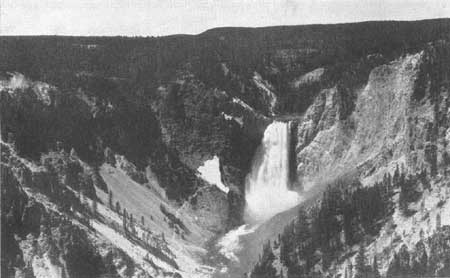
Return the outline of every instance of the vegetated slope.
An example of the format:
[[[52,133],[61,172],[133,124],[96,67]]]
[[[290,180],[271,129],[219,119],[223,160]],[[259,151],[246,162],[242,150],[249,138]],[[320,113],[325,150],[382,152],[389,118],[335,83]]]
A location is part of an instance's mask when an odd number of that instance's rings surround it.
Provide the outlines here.
[[[298,125],[297,160],[297,171],[306,192],[316,192],[319,184],[328,186],[317,204],[302,206],[298,216],[281,234],[264,245],[263,253],[251,272],[251,277],[320,277],[325,275],[355,277],[403,276],[412,277],[450,275],[447,259],[450,255],[447,243],[449,219],[448,160],[450,44],[444,40],[430,43],[416,53],[403,55],[387,64],[376,67],[371,71],[367,83],[356,92],[352,110],[348,113],[348,101],[345,94],[335,87],[323,89]],[[439,247],[435,244],[436,240],[442,242]]]
[[[178,214],[173,206],[166,198],[135,182],[120,169],[106,165],[98,172],[80,160],[73,151],[70,155],[63,150],[43,155],[42,166],[18,157],[12,145],[1,141],[2,157],[2,246],[2,275],[7,276],[14,274],[25,277],[97,277],[108,274],[112,277],[175,277],[208,277],[212,269],[201,264],[201,258],[207,251],[201,248],[201,243],[212,234],[194,223],[191,215]],[[110,187],[109,194],[104,192],[104,186]],[[106,176],[103,184],[101,175]],[[128,195],[120,196],[125,190]],[[120,186],[115,182],[120,179]]]

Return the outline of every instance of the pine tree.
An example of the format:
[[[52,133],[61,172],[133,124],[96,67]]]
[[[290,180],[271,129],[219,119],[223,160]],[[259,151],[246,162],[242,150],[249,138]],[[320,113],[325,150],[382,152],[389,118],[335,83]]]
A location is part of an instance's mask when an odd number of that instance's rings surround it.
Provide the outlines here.
[[[56,151],[59,152],[63,151],[63,145],[61,141],[57,141],[56,144]]]
[[[308,221],[308,217],[306,212],[304,208],[303,207],[299,209],[298,219],[295,231],[296,233],[296,241],[300,246],[300,255],[303,256],[305,252],[304,252],[306,248],[307,248],[306,243],[310,236],[309,226]]]
[[[441,227],[441,216],[439,212],[436,216],[436,229],[440,229]]]
[[[396,167],[393,177],[393,185],[397,187],[399,182],[400,173],[399,168],[397,163]]]
[[[450,156],[446,150],[444,150],[442,155],[442,159],[445,164],[446,165],[450,164]]]
[[[250,277],[255,278],[272,278],[277,277],[276,274],[276,270],[273,266],[273,262],[275,258],[271,246],[270,241],[268,241],[263,247],[263,253],[258,262],[254,268],[250,276]]]
[[[381,278],[381,276],[379,272],[377,260],[376,254],[375,256],[374,254],[373,263],[372,269],[373,273],[373,277],[376,278]]]
[[[92,211],[95,216],[97,213],[97,200],[95,196],[92,201]]]
[[[410,263],[410,259],[411,257],[409,253],[408,248],[406,244],[403,244],[400,249],[398,253],[399,263],[400,268],[399,269],[399,274],[404,277],[410,277],[411,272]]]
[[[283,264],[288,265],[288,256],[285,245],[285,243],[281,238],[280,245],[280,259]]]
[[[348,277],[350,278],[353,278],[353,264],[350,262],[349,261],[348,268],[348,275],[349,273]]]
[[[402,183],[400,186],[399,203],[399,208],[402,213],[406,215],[408,213],[409,207],[408,209],[407,191],[406,186]]]
[[[416,245],[415,249],[415,253],[416,255],[413,260],[412,265],[412,273],[423,276],[427,273],[428,263],[428,256],[427,254],[425,245],[421,239]]]
[[[365,248],[363,242],[360,246],[360,248],[357,256],[355,262],[355,274],[354,278],[364,278],[366,275],[367,265],[366,265]]]
[[[89,175],[83,172],[82,172],[78,174],[79,186],[80,190],[85,190],[85,191],[92,187],[92,181]]]
[[[131,231],[134,235],[135,232],[134,221],[133,215],[134,214],[130,213],[130,223],[129,223]]]
[[[122,218],[123,220],[122,225],[123,223],[123,228],[126,234],[127,232],[127,212],[125,208],[123,210],[123,216]]]
[[[345,239],[345,243],[350,246],[353,245],[354,241],[354,234],[353,221],[355,217],[355,210],[352,209],[352,205],[350,204],[345,204],[343,207],[343,228]]]
[[[141,216],[141,223],[144,227],[145,224],[145,221],[144,216]]]
[[[109,208],[113,210],[113,195],[112,190],[109,190],[108,193],[108,200]]]
[[[121,209],[119,201],[116,201],[116,206],[115,204],[116,211],[119,215],[121,211]]]
[[[386,277],[397,276],[400,272],[400,263],[399,256],[396,254],[394,254],[394,256],[390,263],[389,262],[389,266],[387,270]]]

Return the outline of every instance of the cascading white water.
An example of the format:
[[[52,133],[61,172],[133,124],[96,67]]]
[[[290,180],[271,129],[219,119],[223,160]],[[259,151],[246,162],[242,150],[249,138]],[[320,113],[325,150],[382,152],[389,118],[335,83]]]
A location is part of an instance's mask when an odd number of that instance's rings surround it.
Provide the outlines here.
[[[246,178],[246,195],[245,224],[228,233],[218,241],[218,245],[220,252],[226,257],[233,261],[239,261],[235,254],[243,247],[240,244],[240,237],[253,232],[263,222],[278,213],[293,207],[301,202],[301,197],[295,192],[289,190],[289,168],[290,134],[290,128],[289,123],[279,122],[274,122],[266,128],[261,145],[259,146],[253,159],[252,169]]]
[[[289,123],[275,121],[266,128],[263,138],[262,143],[256,152],[251,171],[246,178],[246,204],[245,219],[247,223],[256,222],[263,222],[278,213],[293,207],[301,201],[300,197],[296,192],[289,190],[289,160],[290,138],[290,128]]]

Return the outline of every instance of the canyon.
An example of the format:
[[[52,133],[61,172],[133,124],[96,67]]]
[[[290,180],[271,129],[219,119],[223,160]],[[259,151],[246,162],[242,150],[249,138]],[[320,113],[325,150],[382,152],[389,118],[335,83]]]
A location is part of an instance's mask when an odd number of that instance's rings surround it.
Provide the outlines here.
[[[367,22],[351,24],[212,29],[198,35],[181,35],[154,38],[96,37],[0,37],[0,67],[2,231],[2,275],[20,277],[238,277],[265,278],[308,277],[410,277],[450,275],[450,189],[448,176],[450,172],[450,19],[408,22]]]

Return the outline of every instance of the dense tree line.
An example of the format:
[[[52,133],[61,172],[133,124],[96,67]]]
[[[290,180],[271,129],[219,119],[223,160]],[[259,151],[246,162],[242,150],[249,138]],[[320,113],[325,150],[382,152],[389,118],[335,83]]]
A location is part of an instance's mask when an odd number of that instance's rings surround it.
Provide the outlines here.
[[[424,169],[419,173],[415,175],[406,175],[406,173],[400,171],[398,166],[394,172],[393,181],[400,190],[399,197],[399,208],[402,213],[407,217],[415,212],[409,209],[409,203],[417,201],[421,196],[423,190],[430,187],[429,181],[427,179],[427,171]]]
[[[447,19],[415,22],[368,22],[356,24],[322,25],[255,28],[220,28],[211,30],[196,36],[183,35],[155,38],[95,37],[2,37],[0,45],[0,74],[10,71],[18,71],[39,80],[44,80],[65,89],[78,87],[80,81],[74,75],[113,77],[117,80],[128,80],[133,88],[143,92],[148,92],[158,87],[158,84],[171,78],[181,69],[189,69],[203,82],[208,85],[213,84],[221,89],[234,93],[239,94],[242,81],[248,79],[256,70],[274,84],[278,92],[288,94],[292,93],[286,85],[291,79],[321,66],[342,65],[356,61],[370,54],[380,54],[389,60],[406,52],[416,51],[428,42],[449,38],[450,23]],[[111,90],[109,83],[94,81],[95,86],[104,94]],[[294,105],[285,109],[304,109],[312,99],[305,96],[304,104],[295,101]],[[239,77],[223,76],[221,63],[226,63],[228,68]],[[242,95],[250,105],[258,106],[254,97]],[[337,67],[332,74],[337,75],[345,75],[349,72],[339,70],[346,67]],[[289,106],[289,101],[283,101],[284,105]],[[247,87],[252,85],[246,81]]]
[[[435,233],[427,240],[421,239],[411,250],[407,245],[403,244],[399,250],[395,252],[392,260],[388,268],[387,277],[440,277],[448,277],[450,274],[450,226],[445,226],[443,227],[436,227],[437,229]]]
[[[429,177],[427,171],[423,170],[415,174],[408,174],[400,167],[396,167],[392,175],[388,173],[379,181],[371,186],[363,187],[359,181],[351,176],[346,176],[337,179],[328,185],[322,196],[319,203],[308,207],[300,207],[296,220],[287,225],[273,245],[275,249],[280,248],[280,260],[288,270],[287,277],[320,277],[321,273],[316,273],[313,267],[319,263],[326,271],[336,257],[345,250],[350,250],[354,245],[359,244],[360,248],[353,271],[354,274],[360,273],[358,277],[380,277],[376,258],[370,263],[364,249],[364,243],[367,239],[376,236],[394,211],[396,205],[393,200],[393,196],[398,194],[398,207],[401,213],[406,216],[416,213],[409,208],[409,204],[418,200],[424,190],[430,187]],[[428,259],[424,246],[418,244],[415,249],[419,257],[409,261],[407,246],[402,247],[391,263],[388,274],[392,276],[404,275],[408,277],[414,273],[430,273],[429,262],[427,267],[423,266]],[[444,254],[448,244],[443,242],[442,238],[448,236],[448,229],[437,233],[430,242],[434,242],[435,248],[439,249],[439,254]],[[271,251],[267,250],[269,245],[265,245],[262,252],[270,255],[262,256],[255,267],[256,271],[260,271],[262,266],[267,265],[263,260],[270,258]],[[434,273],[446,273],[446,262],[440,271],[433,268]],[[440,229],[440,216],[439,213],[436,217],[436,228]],[[443,244],[442,248],[438,248],[436,242]]]
[[[267,243],[263,245],[263,251],[258,263],[255,266],[250,276],[252,278],[272,278],[277,277],[277,270],[274,268],[273,263],[275,259],[275,257],[273,253],[270,241],[267,242]]]
[[[382,180],[369,187],[363,187],[358,180],[350,177],[341,178],[328,185],[319,204],[309,208],[301,207],[296,220],[286,226],[277,243],[280,249],[280,260],[288,269],[287,277],[311,277],[316,275],[320,278],[320,273],[314,273],[313,266],[320,262],[324,269],[328,268],[332,260],[341,252],[363,241],[366,236],[375,236],[381,228],[385,220],[393,211],[394,205],[391,198],[394,193],[394,187],[391,175],[387,174]],[[257,265],[259,269],[265,263],[260,260]]]

